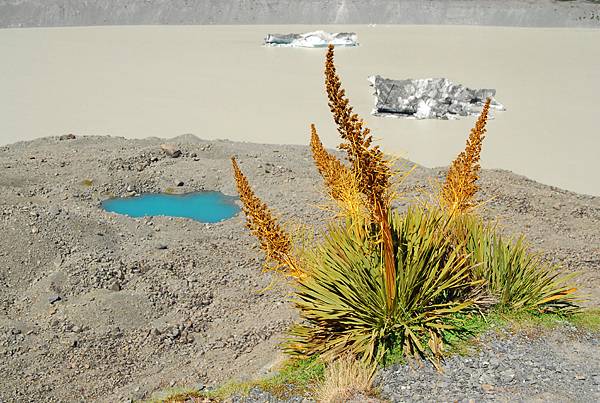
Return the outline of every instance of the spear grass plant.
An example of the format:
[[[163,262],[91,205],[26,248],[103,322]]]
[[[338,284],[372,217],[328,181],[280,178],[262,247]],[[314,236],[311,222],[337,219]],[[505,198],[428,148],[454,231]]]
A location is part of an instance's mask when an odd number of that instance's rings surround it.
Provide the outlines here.
[[[526,247],[523,239],[506,240],[475,214],[479,160],[490,103],[488,98],[463,151],[452,164],[435,203],[423,204],[416,203],[403,214],[390,209],[396,195],[392,189],[392,179],[396,173],[391,162],[373,142],[370,131],[350,106],[334,64],[334,49],[330,46],[327,52],[325,66],[325,85],[329,106],[343,142],[339,147],[347,156],[346,161],[340,160],[323,147],[315,126],[311,125],[311,149],[317,170],[321,175],[327,193],[337,206],[339,214],[327,226],[320,243],[304,250],[293,247],[293,238],[285,232],[271,211],[255,194],[234,158],[232,165],[248,227],[259,239],[263,250],[276,271],[286,274],[294,287],[293,300],[302,320],[291,328],[283,349],[291,355],[303,359],[319,356],[328,363],[348,353],[370,366],[385,362],[387,356],[398,355],[427,357],[439,369],[447,340],[469,330],[461,319],[495,308],[525,311],[568,313],[575,307],[572,295],[574,289],[565,285],[565,278],[558,278],[554,267],[546,265]]]
[[[472,308],[474,301],[463,297],[476,282],[470,279],[471,267],[467,256],[458,248],[454,248],[450,238],[445,235],[450,222],[444,216],[413,207],[404,216],[396,212],[391,213],[390,222],[395,262],[395,300],[391,311],[387,305],[388,295],[382,268],[383,264],[382,250],[371,246],[378,234],[375,229],[367,242],[359,238],[344,225],[330,224],[325,240],[306,260],[312,275],[299,280],[296,289],[295,304],[304,320],[291,329],[291,338],[285,346],[288,352],[303,357],[318,354],[325,358],[332,358],[340,354],[349,352],[369,362],[380,362],[390,350],[399,345],[406,354],[427,357],[438,367],[442,357],[444,332],[451,329],[458,330],[452,323],[454,315]]]
[[[575,274],[559,276],[559,267],[546,263],[539,254],[533,252],[522,235],[515,238],[506,238],[501,235],[494,225],[486,224],[477,216],[468,214],[454,219],[454,227],[459,229],[454,231],[464,234],[466,251],[473,267],[472,277],[484,281],[489,295],[494,297],[496,308],[515,312],[526,311],[538,313],[551,312],[565,314],[577,311],[577,298],[573,295],[576,289],[568,285]]]

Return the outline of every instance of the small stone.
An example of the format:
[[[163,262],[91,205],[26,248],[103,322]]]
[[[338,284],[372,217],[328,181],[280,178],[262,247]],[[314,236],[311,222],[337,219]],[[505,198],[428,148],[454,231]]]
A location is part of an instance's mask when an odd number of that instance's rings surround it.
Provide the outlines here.
[[[156,249],[161,250],[165,250],[169,247],[168,246],[163,244],[158,244],[160,245],[157,245]]]
[[[494,387],[492,385],[488,384],[483,384],[481,385],[480,385],[482,389],[485,393],[493,393],[494,391]]]
[[[33,234],[37,234],[39,231],[37,227],[32,227],[31,229],[31,233]]]
[[[179,181],[178,183],[177,181],[177,187],[180,187],[184,186],[184,182],[183,181]]]
[[[172,158],[177,158],[182,155],[181,154],[181,150],[176,147],[176,146],[169,144],[161,144],[160,147],[166,154]]]
[[[69,134],[61,135],[59,138],[60,141],[68,140],[72,140],[76,139],[76,136],[74,134],[70,133]]]
[[[61,300],[61,297],[58,295],[50,295],[52,296],[48,297],[48,300],[50,304],[53,304]]]
[[[121,287],[119,283],[118,282],[115,282],[110,286],[110,290],[113,291],[120,291],[121,289]]]
[[[515,373],[514,370],[510,369],[508,369],[506,370],[501,372],[500,375],[501,380],[505,383],[509,383],[513,381],[515,377]]]

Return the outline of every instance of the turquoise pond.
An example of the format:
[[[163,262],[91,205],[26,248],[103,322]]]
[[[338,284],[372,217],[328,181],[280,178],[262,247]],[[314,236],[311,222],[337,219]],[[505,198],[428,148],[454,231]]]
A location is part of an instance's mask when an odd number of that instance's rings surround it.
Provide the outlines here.
[[[236,197],[227,196],[219,192],[197,192],[180,195],[164,194],[143,194],[139,196],[123,198],[115,198],[106,200],[101,203],[103,209],[107,211],[125,215],[132,217],[163,216],[190,218],[205,223],[215,223],[235,216],[241,210],[235,203]]]

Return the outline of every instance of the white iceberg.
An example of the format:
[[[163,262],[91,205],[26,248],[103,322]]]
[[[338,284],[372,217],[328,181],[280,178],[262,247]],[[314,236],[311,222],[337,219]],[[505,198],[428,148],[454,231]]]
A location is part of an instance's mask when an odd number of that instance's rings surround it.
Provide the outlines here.
[[[371,114],[378,116],[387,116],[402,117],[414,119],[456,119],[462,116],[475,116],[479,115],[487,98],[491,98],[490,108],[501,111],[507,110],[504,106],[495,99],[496,89],[472,89],[444,78],[408,79],[394,80],[377,76],[369,76],[369,81],[375,90],[375,108]]]
[[[318,48],[325,47],[331,44],[335,46],[357,46],[357,33],[332,33],[321,31],[315,31],[301,34],[267,34],[264,41],[266,46],[285,47],[295,47]]]

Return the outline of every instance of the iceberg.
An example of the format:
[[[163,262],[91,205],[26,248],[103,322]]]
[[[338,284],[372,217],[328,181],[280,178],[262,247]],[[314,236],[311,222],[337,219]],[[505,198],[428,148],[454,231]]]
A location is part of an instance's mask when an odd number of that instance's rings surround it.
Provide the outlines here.
[[[378,116],[391,116],[418,119],[456,119],[461,116],[478,115],[481,111],[486,99],[491,98],[491,109],[505,111],[505,107],[494,99],[496,93],[496,89],[472,89],[453,82],[445,78],[435,78],[395,80],[383,78],[379,75],[369,76],[369,81],[375,90],[375,108],[371,114]]]
[[[266,46],[283,47],[295,47],[318,48],[326,47],[330,44],[337,46],[357,46],[357,33],[330,33],[322,31],[315,31],[301,34],[267,34],[264,41]]]

